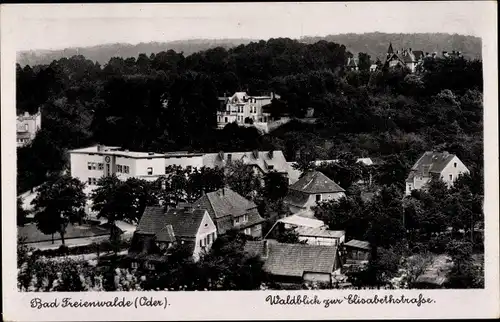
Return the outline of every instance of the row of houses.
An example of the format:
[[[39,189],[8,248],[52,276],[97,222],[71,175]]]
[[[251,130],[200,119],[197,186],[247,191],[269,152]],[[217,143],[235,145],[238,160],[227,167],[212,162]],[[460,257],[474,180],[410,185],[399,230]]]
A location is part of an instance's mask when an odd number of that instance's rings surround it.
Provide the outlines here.
[[[126,151],[115,147],[96,146],[71,151],[71,175],[87,183],[91,177],[97,178],[114,173],[123,180],[133,176],[152,180],[165,173],[165,168],[171,165],[186,167],[225,167],[234,160],[240,160],[259,174],[276,171],[289,178],[289,192],[283,200],[289,211],[289,215],[277,219],[269,231],[262,231],[264,220],[254,202],[245,198],[227,187],[207,193],[191,204],[179,204],[175,207],[147,207],[134,234],[128,257],[133,267],[143,266],[147,268],[154,268],[155,264],[167,259],[168,250],[175,244],[182,244],[190,247],[194,260],[209,250],[218,237],[233,230],[252,237],[244,249],[259,254],[265,263],[264,269],[279,280],[333,282],[349,267],[366,263],[370,253],[370,246],[366,241],[346,240],[346,232],[342,230],[333,231],[322,221],[314,217],[313,207],[324,200],[337,200],[345,196],[345,189],[319,171],[311,171],[303,174],[294,169],[292,164],[286,161],[281,151],[258,151],[221,153],[194,153],[182,152],[154,153]],[[461,173],[468,173],[468,169],[455,155],[445,152],[429,152],[424,153],[412,167],[406,181],[406,194],[410,194],[412,190],[424,188],[431,180],[439,178],[451,186]],[[284,229],[293,229],[298,235],[300,244],[286,244],[277,242],[274,236]],[[374,164],[370,158],[356,160],[368,166]],[[319,163],[333,163],[339,160],[318,160]],[[149,171],[149,166],[155,170]]]
[[[426,58],[438,58],[438,52],[425,52],[421,50],[412,50],[412,48],[403,48],[400,50],[394,50],[392,44],[390,42],[386,55],[384,63],[381,64],[389,68],[405,67],[413,73],[417,71],[418,67],[421,66]],[[441,57],[446,58],[456,58],[463,57],[463,54],[459,51],[454,50],[450,52],[446,51],[442,51]],[[354,58],[349,58],[346,67],[349,70],[358,70],[358,61]],[[369,67],[371,72],[378,70],[380,66],[373,64]]]

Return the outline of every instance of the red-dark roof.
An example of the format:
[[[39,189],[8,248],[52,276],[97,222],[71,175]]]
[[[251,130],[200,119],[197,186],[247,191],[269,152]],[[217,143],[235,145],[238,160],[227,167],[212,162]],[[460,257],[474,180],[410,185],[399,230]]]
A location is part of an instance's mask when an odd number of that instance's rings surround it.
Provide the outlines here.
[[[295,183],[289,187],[289,189],[306,193],[310,194],[319,193],[324,193],[345,192],[345,190],[332,180],[319,171],[313,171],[307,173]]]

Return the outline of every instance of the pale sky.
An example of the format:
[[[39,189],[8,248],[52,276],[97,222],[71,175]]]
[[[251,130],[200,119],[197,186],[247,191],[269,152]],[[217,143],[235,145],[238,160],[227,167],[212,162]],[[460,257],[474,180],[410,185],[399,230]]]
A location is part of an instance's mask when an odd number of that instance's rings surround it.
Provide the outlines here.
[[[133,44],[154,41],[163,42],[175,40],[202,38],[218,39],[223,38],[239,38],[268,39],[274,37],[324,36],[330,34],[374,32],[410,33],[417,32],[442,32],[481,36],[487,26],[484,17],[486,11],[491,11],[492,3],[484,1],[468,2],[409,2],[281,3],[143,4],[81,4],[59,5],[7,5],[2,15],[16,20],[12,28],[7,31],[13,33],[17,50],[42,49],[56,49],[121,42]]]

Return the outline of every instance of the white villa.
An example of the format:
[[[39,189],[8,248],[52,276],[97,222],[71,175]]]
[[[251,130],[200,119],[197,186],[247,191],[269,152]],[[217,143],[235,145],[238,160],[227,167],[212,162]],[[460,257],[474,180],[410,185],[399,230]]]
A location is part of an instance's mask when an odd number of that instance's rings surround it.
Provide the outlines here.
[[[17,116],[16,125],[16,133],[17,147],[22,147],[29,143],[35,137],[37,132],[41,129],[41,113],[40,108],[37,113],[32,115],[26,112],[22,115]]]
[[[260,127],[264,127],[271,119],[270,113],[264,111],[263,107],[270,104],[273,99],[280,97],[272,93],[268,96],[250,96],[245,92],[236,92],[230,97],[219,97],[220,102],[225,106],[225,109],[217,112],[217,118],[218,128],[224,128],[227,124],[235,122],[239,125],[244,125]]]
[[[416,162],[411,169],[406,181],[406,195],[410,195],[412,190],[418,190],[424,188],[427,183],[431,181],[431,179],[441,179],[450,187],[459,176],[460,174],[469,173],[468,169],[456,155],[446,152],[439,152],[427,151]]]

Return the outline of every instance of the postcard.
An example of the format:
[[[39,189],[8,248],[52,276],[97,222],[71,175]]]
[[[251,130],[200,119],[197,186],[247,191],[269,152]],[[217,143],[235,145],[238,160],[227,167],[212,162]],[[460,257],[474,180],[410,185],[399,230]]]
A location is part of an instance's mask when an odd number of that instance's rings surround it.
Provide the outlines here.
[[[8,321],[240,320],[446,318],[489,318],[500,317],[499,268],[497,6],[495,2],[402,2],[75,4],[1,5],[2,220],[2,254],[4,318]]]

